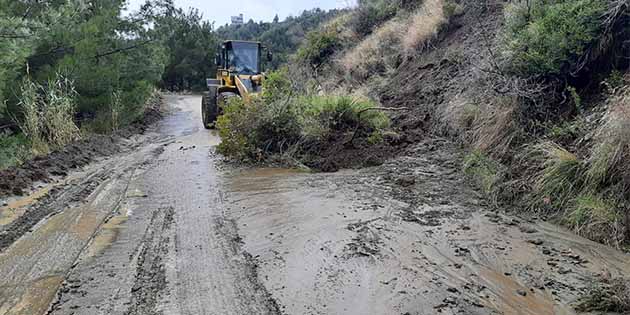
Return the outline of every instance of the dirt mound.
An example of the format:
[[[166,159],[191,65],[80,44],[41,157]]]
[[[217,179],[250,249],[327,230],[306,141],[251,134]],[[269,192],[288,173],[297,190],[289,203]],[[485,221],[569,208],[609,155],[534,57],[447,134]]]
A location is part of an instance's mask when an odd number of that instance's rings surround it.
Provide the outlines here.
[[[308,167],[325,172],[335,172],[341,169],[345,169],[377,166],[382,164],[389,159],[405,149],[410,145],[415,143],[424,138],[424,133],[418,130],[411,130],[408,132],[386,135],[381,143],[377,144],[370,144],[366,138],[358,138],[350,141],[351,136],[348,135],[339,137],[330,141],[323,147],[312,148],[309,157],[305,163]]]
[[[149,106],[142,119],[119,131],[112,135],[102,135],[94,134],[45,156],[37,156],[21,165],[0,171],[0,197],[5,197],[13,195],[23,195],[25,190],[32,186],[34,182],[50,180],[54,176],[65,176],[70,171],[90,163],[94,158],[111,155],[121,151],[121,139],[128,138],[133,135],[144,133],[150,125],[158,121],[162,116],[160,109],[163,101],[160,99]]]

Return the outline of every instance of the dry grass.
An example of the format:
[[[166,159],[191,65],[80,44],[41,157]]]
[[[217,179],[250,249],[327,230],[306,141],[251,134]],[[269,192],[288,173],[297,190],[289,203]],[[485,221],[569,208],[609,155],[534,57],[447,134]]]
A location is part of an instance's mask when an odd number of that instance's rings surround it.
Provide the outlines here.
[[[409,27],[402,41],[403,48],[406,54],[409,55],[422,50],[430,43],[431,39],[436,37],[442,25],[444,25],[447,21],[444,10],[444,0],[425,0],[423,4],[415,13],[411,18]]]
[[[25,79],[22,84],[20,102],[19,104],[23,111],[23,118],[18,124],[24,135],[29,139],[32,150],[34,154],[44,154],[48,152],[48,146],[45,140],[44,141],[42,130],[44,126],[43,125],[40,108],[40,104],[42,103],[39,93],[40,87],[36,84],[28,79]]]
[[[47,131],[47,139],[48,143],[54,146],[61,147],[79,138],[80,132],[74,121],[75,109],[75,102],[74,98],[76,93],[72,82],[60,75],[49,82],[46,95],[46,100],[43,104],[43,123]]]
[[[435,131],[451,134],[463,137],[469,140],[467,137],[475,122],[482,113],[481,107],[478,103],[473,101],[466,95],[462,94],[458,94],[449,100],[447,104],[438,108],[440,125],[439,123]]]
[[[509,98],[496,100],[504,103],[495,105],[487,105],[476,118],[474,122],[473,133],[473,144],[475,148],[490,153],[494,156],[502,157],[509,153],[512,144],[522,131],[515,116],[518,110],[516,101]]]
[[[448,20],[443,11],[444,0],[426,0],[420,8],[411,15],[402,13],[385,23],[353,48],[344,54],[338,61],[344,71],[354,80],[361,82],[376,74],[384,74],[396,68],[404,56],[415,54],[423,50],[426,46],[438,33],[441,26],[445,24]]]
[[[587,294],[578,301],[576,308],[579,312],[614,312],[622,314],[626,314],[630,313],[630,279],[617,278],[615,279],[609,279],[609,277],[605,277],[605,278],[594,280]]]
[[[493,103],[480,100],[474,100],[468,95],[461,94],[454,97],[444,106],[438,108],[440,124],[439,131],[456,135],[472,145],[473,149],[478,150],[497,158],[501,158],[510,153],[511,146],[523,131],[516,118],[517,112],[517,102],[511,97],[496,98]]]
[[[76,94],[73,83],[65,78],[61,75],[57,75],[56,79],[50,80],[46,88],[26,78],[22,85],[20,100],[20,105],[23,111],[23,119],[18,123],[22,131],[29,140],[34,154],[47,154],[50,146],[55,147],[61,147],[79,138],[81,133],[74,121],[75,109],[75,98]]]
[[[575,155],[559,145],[552,142],[543,142],[533,147],[533,154],[539,156],[542,163],[542,168],[536,176],[537,179],[534,186],[535,190],[534,195],[535,195],[534,204],[544,204],[564,208],[581,189],[581,184],[580,180],[583,176],[584,168],[584,162]]]
[[[629,189],[630,183],[630,86],[625,86],[618,94],[611,99],[608,110],[603,119],[602,125],[597,130],[594,137],[597,141],[591,153],[589,160],[589,168],[586,175],[589,188],[594,190],[605,186],[618,184],[624,186],[625,190]]]
[[[114,132],[118,131],[121,125],[121,119],[120,115],[122,111],[122,106],[121,95],[120,91],[117,91],[112,94],[112,101],[110,105],[111,125],[111,131]]]
[[[405,33],[407,27],[405,19],[396,17],[386,23],[372,34],[367,37],[355,47],[342,56],[339,62],[346,73],[356,80],[363,81],[373,74],[382,74],[394,69],[401,45],[401,40]]]

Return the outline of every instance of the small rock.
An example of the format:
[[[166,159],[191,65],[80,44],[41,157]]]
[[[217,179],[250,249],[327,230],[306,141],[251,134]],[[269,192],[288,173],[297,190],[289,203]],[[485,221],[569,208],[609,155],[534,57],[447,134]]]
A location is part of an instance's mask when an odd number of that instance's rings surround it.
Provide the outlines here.
[[[455,263],[453,266],[457,269],[461,269],[463,265],[458,263]]]
[[[455,299],[450,297],[448,297],[443,300],[443,303],[447,304],[456,305],[457,303]]]
[[[527,296],[527,292],[523,290],[520,290],[520,289],[516,291],[518,295],[525,296],[523,297]]]
[[[520,226],[520,231],[527,234],[531,234],[539,232],[534,228],[529,226]]]
[[[552,251],[551,253],[551,250],[547,249],[543,249],[542,253],[545,255],[551,255]]]
[[[410,176],[404,176],[406,177],[401,177],[396,180],[396,184],[397,184],[404,187],[408,187],[413,185],[416,183],[416,179],[414,177]]]
[[[507,225],[514,226],[518,225],[520,222],[520,221],[516,219],[514,219],[510,220],[508,223],[507,221]]]
[[[569,269],[565,268],[560,268],[558,271],[559,274],[563,275],[573,272]]]
[[[435,309],[439,309],[448,307],[448,304],[442,303],[440,304],[439,304],[433,307]]]
[[[453,293],[457,293],[459,292],[457,288],[451,287],[447,288],[447,291]]]
[[[544,242],[543,240],[539,239],[531,239],[533,240],[528,240],[527,242],[532,244],[538,246],[542,245]]]

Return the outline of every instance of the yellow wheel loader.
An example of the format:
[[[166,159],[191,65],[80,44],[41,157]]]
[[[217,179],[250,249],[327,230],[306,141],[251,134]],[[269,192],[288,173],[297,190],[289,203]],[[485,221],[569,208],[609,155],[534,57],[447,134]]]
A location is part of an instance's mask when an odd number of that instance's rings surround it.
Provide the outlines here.
[[[230,98],[235,97],[240,97],[245,102],[249,102],[252,95],[262,92],[262,84],[265,76],[262,70],[262,59],[265,57],[270,61],[272,60],[272,54],[264,48],[260,42],[228,40],[224,42],[216,56],[215,61],[217,68],[216,79],[207,79],[207,83],[208,91],[203,95],[202,102],[202,117],[204,127],[208,129],[214,128],[217,118],[222,113]],[[264,52],[267,56],[263,56]]]

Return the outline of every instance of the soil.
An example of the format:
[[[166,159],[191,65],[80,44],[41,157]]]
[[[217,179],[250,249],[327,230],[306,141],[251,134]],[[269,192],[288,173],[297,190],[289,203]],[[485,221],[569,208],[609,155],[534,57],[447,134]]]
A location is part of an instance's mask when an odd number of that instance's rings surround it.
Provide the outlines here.
[[[160,109],[161,105],[161,99],[148,107],[142,119],[135,122],[129,126],[111,135],[92,134],[83,139],[68,145],[61,149],[42,156],[37,156],[21,165],[13,167],[0,171],[0,198],[14,195],[21,196],[37,182],[48,182],[54,177],[62,177],[74,170],[91,162],[96,158],[108,156],[122,151],[127,144],[125,140],[136,134],[141,134],[152,124],[159,120],[162,116]]]

